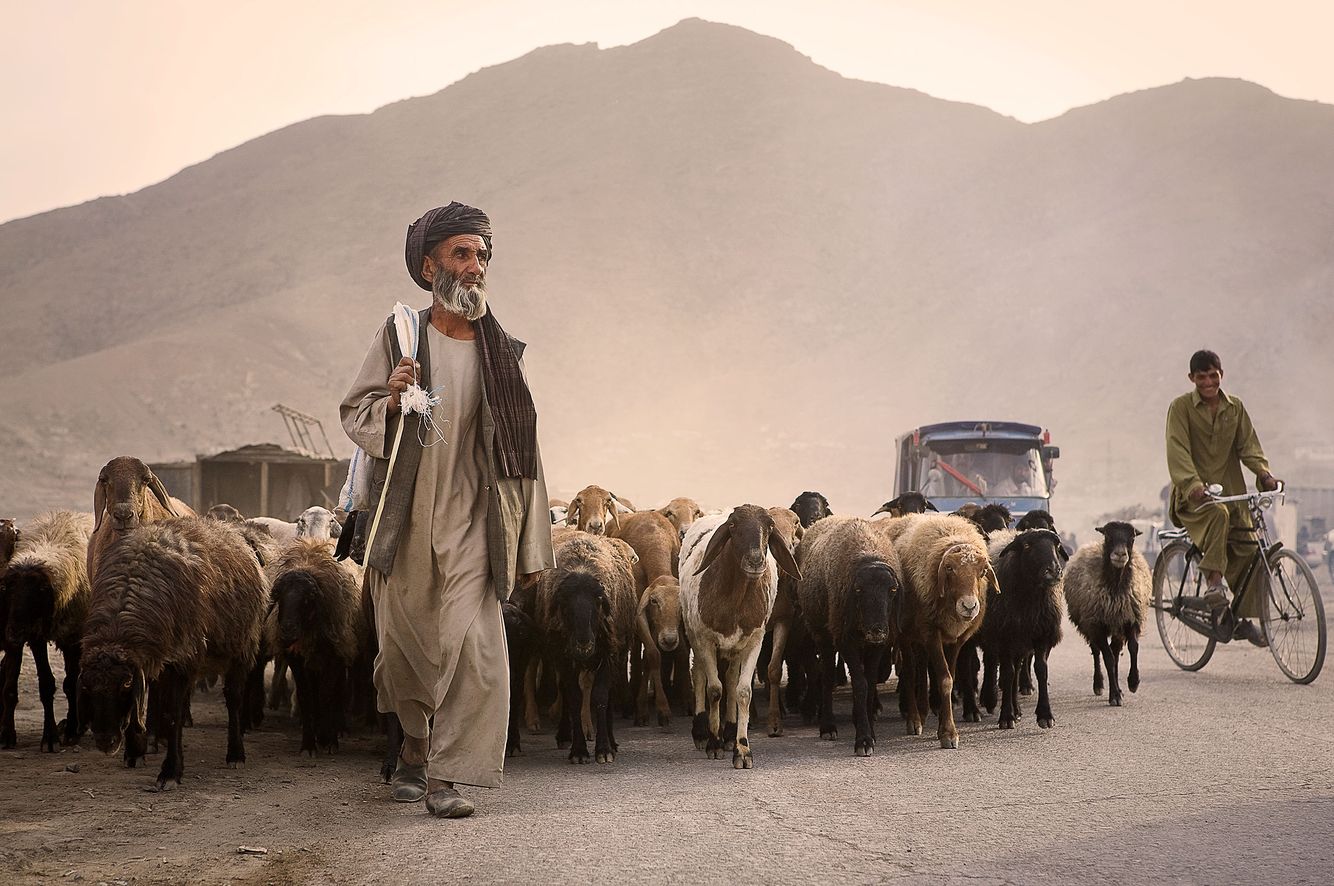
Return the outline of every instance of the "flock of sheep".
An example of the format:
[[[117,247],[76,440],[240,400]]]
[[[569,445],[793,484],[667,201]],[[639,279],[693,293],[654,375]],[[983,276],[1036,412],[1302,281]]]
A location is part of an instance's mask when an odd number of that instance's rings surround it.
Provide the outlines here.
[[[872,754],[882,684],[896,673],[898,708],[909,735],[919,735],[933,711],[942,748],[958,748],[955,703],[967,721],[1000,707],[999,727],[1014,728],[1034,669],[1038,695],[1034,720],[1045,729],[1054,723],[1047,683],[1047,656],[1060,637],[1064,608],[1094,654],[1094,693],[1102,693],[1105,666],[1109,703],[1120,705],[1119,652],[1129,648],[1128,689],[1138,688],[1137,643],[1148,604],[1150,574],[1127,523],[1100,526],[1101,539],[1069,555],[1046,511],[1028,513],[1016,525],[998,504],[939,515],[917,492],[890,501],[869,518],[835,515],[819,493],[803,493],[788,507],[743,506],[708,515],[688,497],[640,512],[600,486],[588,486],[569,503],[551,502],[556,565],[503,604],[513,685],[507,754],[520,754],[522,726],[537,732],[546,718],[572,762],[613,762],[617,715],[668,726],[674,710],[692,716],[692,740],[712,759],[730,750],[734,768],[754,766],[748,731],[757,676],[767,684],[769,735],[780,736],[789,706],[819,724],[821,738],[838,739],[831,697],[836,683],[851,682],[855,755]],[[264,720],[266,705],[300,712],[302,752],[332,751],[349,727],[377,722],[370,676],[375,649],[372,611],[359,566],[336,548],[340,523],[324,508],[311,508],[295,523],[244,517],[225,504],[197,517],[136,458],[121,457],[103,467],[94,490],[94,514],[54,511],[23,525],[0,519],[0,682],[3,688],[0,747],[14,748],[18,679],[25,644],[35,660],[43,712],[42,749],[78,742],[89,729],[98,748],[134,765],[165,743],[158,787],[181,780],[192,693],[200,682],[221,677],[228,716],[227,763],[244,762],[244,733]],[[64,655],[67,716],[57,723],[50,642]],[[397,723],[379,716],[387,731],[386,779],[397,755]]]

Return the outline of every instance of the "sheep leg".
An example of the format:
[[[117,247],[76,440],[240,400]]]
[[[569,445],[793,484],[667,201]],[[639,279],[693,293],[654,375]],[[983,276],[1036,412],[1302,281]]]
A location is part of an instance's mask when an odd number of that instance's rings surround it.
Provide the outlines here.
[[[634,701],[633,726],[647,726],[649,721],[648,715],[649,701],[649,681],[645,672],[647,668],[646,654],[648,645],[636,640],[630,644],[630,694]]]
[[[1037,723],[1040,728],[1048,729],[1053,727],[1055,722],[1051,707],[1048,686],[1048,649],[1037,649],[1031,657],[1037,678],[1038,699],[1035,711],[1035,716]]]
[[[996,656],[991,653],[985,653],[983,659],[983,672],[980,699],[981,706],[985,707],[989,714],[995,713],[998,700],[998,689],[999,663]]]
[[[540,656],[532,655],[528,661],[523,673],[523,698],[525,727],[534,734],[540,731],[540,719],[537,695],[537,678],[540,661]]]
[[[295,687],[301,725],[302,737],[299,753],[314,755],[316,750],[315,720],[317,704],[313,696],[312,676],[306,662],[302,659],[294,657],[288,664]]]
[[[869,721],[868,664],[856,642],[847,645],[841,652],[842,660],[848,665],[852,687],[852,712],[855,733],[854,746],[854,754],[858,756],[869,756],[872,752],[874,740]],[[832,716],[832,696],[830,709]]]
[[[265,703],[264,676],[267,663],[267,657],[259,656],[249,674],[247,680],[245,705],[246,711],[243,721],[243,729],[259,728],[262,724],[265,716]]]
[[[580,712],[582,729],[586,738],[594,736],[595,730],[593,715],[593,703],[592,690],[596,672],[587,670],[580,670],[578,677],[582,703]]]
[[[83,732],[79,714],[77,700],[78,694],[77,690],[78,678],[81,667],[81,644],[77,642],[62,650],[66,675],[61,686],[67,701],[67,717],[63,724],[62,744],[69,745],[77,744]]]
[[[741,678],[742,661],[735,652],[726,660],[726,678],[723,683],[724,701],[722,712],[724,717],[721,737],[723,751],[736,750],[737,723],[749,717],[749,701],[744,711],[740,710],[741,696],[738,690]],[[749,690],[746,698],[750,697]],[[750,689],[749,682],[746,689]]]
[[[1092,652],[1093,662],[1093,691],[1095,695],[1103,694],[1104,682],[1101,665],[1102,657],[1101,646],[1097,643],[1090,641],[1090,648]]]
[[[681,641],[671,661],[673,684],[681,711],[688,716],[692,716],[696,710],[694,706],[694,692],[691,676],[691,656],[689,644]],[[684,629],[678,631],[678,636],[684,636]]]
[[[961,660],[958,664],[957,688],[962,708],[962,717],[965,722],[980,722],[981,717],[978,702],[978,685],[980,672],[983,666],[979,658],[979,650],[976,645],[970,644],[961,649]]]
[[[929,657],[928,666],[937,686],[937,696],[938,738],[943,749],[957,749],[959,745],[959,738],[953,715],[953,707],[951,700],[954,682],[951,665],[958,652],[958,644],[953,644],[947,649],[938,635],[932,638],[928,652]]]
[[[290,691],[287,678],[288,666],[285,654],[278,654],[273,657],[273,675],[268,696],[267,705],[270,710],[290,710]]]
[[[180,784],[183,773],[183,752],[182,747],[186,688],[189,684],[189,675],[182,672],[174,665],[167,665],[153,685],[153,691],[160,696],[160,724],[165,735],[167,747],[156,783],[158,791],[166,790],[170,782]]]
[[[1033,671],[1035,667],[1035,656],[1031,653],[1025,657],[1021,666],[1018,677],[1019,679],[1018,690],[1020,695],[1024,696],[1028,696],[1032,694],[1034,688],[1033,675]]]
[[[18,679],[21,673],[23,645],[15,646],[5,646],[3,660],[0,664],[0,678],[3,682],[3,711],[0,720],[0,748],[11,749],[16,747],[15,712],[18,699]]]
[[[768,722],[770,737],[780,737],[783,732],[783,709],[781,691],[781,681],[783,666],[790,626],[787,621],[781,620],[773,623],[772,636],[772,647],[766,675],[766,681],[769,699]]]
[[[1122,693],[1119,681],[1119,660],[1122,644],[1119,640],[1104,641],[1103,650],[1104,663],[1107,671],[1108,687],[1108,697],[1109,705],[1116,706],[1122,706]]]
[[[867,686],[866,696],[867,708],[867,729],[872,748],[876,737],[875,730],[876,714],[880,707],[878,695],[878,685],[881,672],[881,663],[888,650],[886,646],[875,646],[869,648],[863,656],[863,663]]]
[[[1013,729],[1017,718],[1014,713],[1015,697],[1017,690],[1016,670],[1013,656],[1006,654],[1001,656],[1000,665],[1000,682],[1002,694],[1001,707],[998,723],[999,728],[1003,730]]]
[[[663,657],[655,642],[645,647],[644,663],[645,689],[646,695],[651,689],[657,714],[658,727],[669,727],[671,719],[671,707],[662,675],[663,667]]]
[[[595,759],[598,764],[614,763],[617,747],[614,739],[613,726],[614,719],[610,703],[611,665],[605,662],[594,672],[591,690],[593,711],[596,728],[595,747]]]
[[[722,745],[720,737],[720,708],[723,692],[722,684],[719,675],[716,649],[707,643],[701,643],[695,650],[695,657],[692,672],[695,689],[696,712],[692,728],[692,733],[697,749],[705,750],[708,759],[720,759]]]
[[[1126,625],[1126,647],[1129,654],[1130,664],[1127,680],[1127,687],[1132,693],[1136,692],[1140,682],[1140,678],[1138,666],[1138,636],[1134,625]]]
[[[320,669],[312,674],[314,684],[313,688],[318,707],[316,714],[316,743],[319,749],[327,753],[333,753],[339,750],[338,738],[342,719],[343,705],[346,695],[346,667],[336,660],[327,662],[328,667]]]
[[[566,662],[561,670],[558,688],[563,708],[563,728],[568,729],[570,748],[568,759],[571,763],[587,764],[590,760],[582,720],[582,695],[579,676],[574,665]]]
[[[760,643],[755,643],[740,659],[740,666],[734,670],[737,674],[736,687],[736,736],[733,751],[733,765],[735,769],[752,769],[754,764],[748,738],[748,730],[753,693],[752,686],[758,662]]]
[[[836,659],[835,650],[831,639],[821,637],[819,641],[818,655],[820,668],[819,677],[820,698],[819,711],[819,738],[833,741],[837,739],[837,731],[833,713],[832,697],[834,686],[837,681],[837,671],[844,659]]]
[[[224,695],[228,716],[228,733],[226,763],[231,768],[235,768],[245,763],[246,757],[244,750],[242,725],[244,714],[246,688],[248,681],[249,670],[234,663],[224,675]]]
[[[525,686],[529,653],[511,646],[508,651],[513,658],[510,670],[510,699],[505,756],[512,757],[522,755],[521,742],[521,709],[526,708]]]
[[[925,705],[924,700],[925,676],[920,645],[914,644],[910,647],[905,647],[900,662],[900,676],[899,685],[900,705],[905,723],[905,734],[910,735],[922,735]]]
[[[56,681],[49,661],[47,643],[43,641],[31,641],[30,645],[37,672],[39,695],[43,708],[43,729],[40,747],[42,751],[54,753],[59,740],[59,732],[54,715],[54,701],[56,690]]]

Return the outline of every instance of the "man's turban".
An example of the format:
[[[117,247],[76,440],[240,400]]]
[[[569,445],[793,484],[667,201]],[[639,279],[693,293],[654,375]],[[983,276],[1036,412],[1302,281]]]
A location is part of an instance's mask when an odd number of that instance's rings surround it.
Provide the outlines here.
[[[432,289],[431,283],[422,274],[423,259],[435,245],[453,236],[463,234],[476,234],[482,237],[489,251],[491,247],[492,230],[487,215],[479,209],[457,202],[452,202],[447,206],[431,209],[408,227],[405,250],[407,267],[411,276],[420,287],[428,291]]]

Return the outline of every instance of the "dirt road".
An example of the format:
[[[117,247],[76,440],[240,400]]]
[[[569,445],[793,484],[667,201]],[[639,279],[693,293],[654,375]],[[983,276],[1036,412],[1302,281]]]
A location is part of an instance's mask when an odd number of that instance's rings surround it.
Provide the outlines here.
[[[620,755],[612,766],[571,766],[550,735],[524,736],[525,756],[509,761],[503,790],[472,790],[479,814],[463,821],[434,821],[418,806],[393,805],[377,776],[378,737],[345,739],[340,754],[312,759],[297,756],[298,732],[289,717],[275,717],[246,740],[249,762],[242,770],[224,768],[225,717],[218,694],[196,696],[194,728],[187,731],[185,784],[167,793],[149,792],[161,757],[149,757],[149,769],[128,769],[91,747],[39,754],[40,711],[28,661],[19,720],[19,749],[0,752],[0,881],[7,883],[689,882],[930,881],[968,883],[1330,883],[1334,871],[1334,673],[1305,688],[1287,683],[1266,651],[1234,645],[1221,649],[1202,673],[1186,674],[1170,664],[1151,627],[1142,650],[1143,686],[1119,709],[1092,695],[1090,657],[1071,628],[1052,659],[1055,729],[1041,732],[1028,715],[1014,732],[997,731],[994,717],[961,726],[961,750],[940,751],[932,734],[906,738],[897,719],[882,719],[874,757],[853,757],[846,695],[842,699],[839,740],[830,744],[792,717],[782,739],[752,730],[756,769],[741,773],[694,750],[684,717],[665,730],[619,725]],[[241,846],[267,849],[263,856],[237,853]]]

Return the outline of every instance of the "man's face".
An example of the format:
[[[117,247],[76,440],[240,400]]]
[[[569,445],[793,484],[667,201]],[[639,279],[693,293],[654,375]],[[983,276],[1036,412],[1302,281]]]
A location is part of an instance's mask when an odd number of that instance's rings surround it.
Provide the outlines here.
[[[480,235],[463,234],[453,236],[435,246],[424,260],[423,274],[427,280],[434,282],[435,274],[443,272],[458,280],[462,286],[473,287],[483,283],[490,256],[484,240]]]
[[[1223,375],[1222,370],[1217,368],[1212,368],[1204,371],[1189,373],[1188,377],[1195,386],[1198,393],[1203,400],[1211,401],[1218,396]]]

